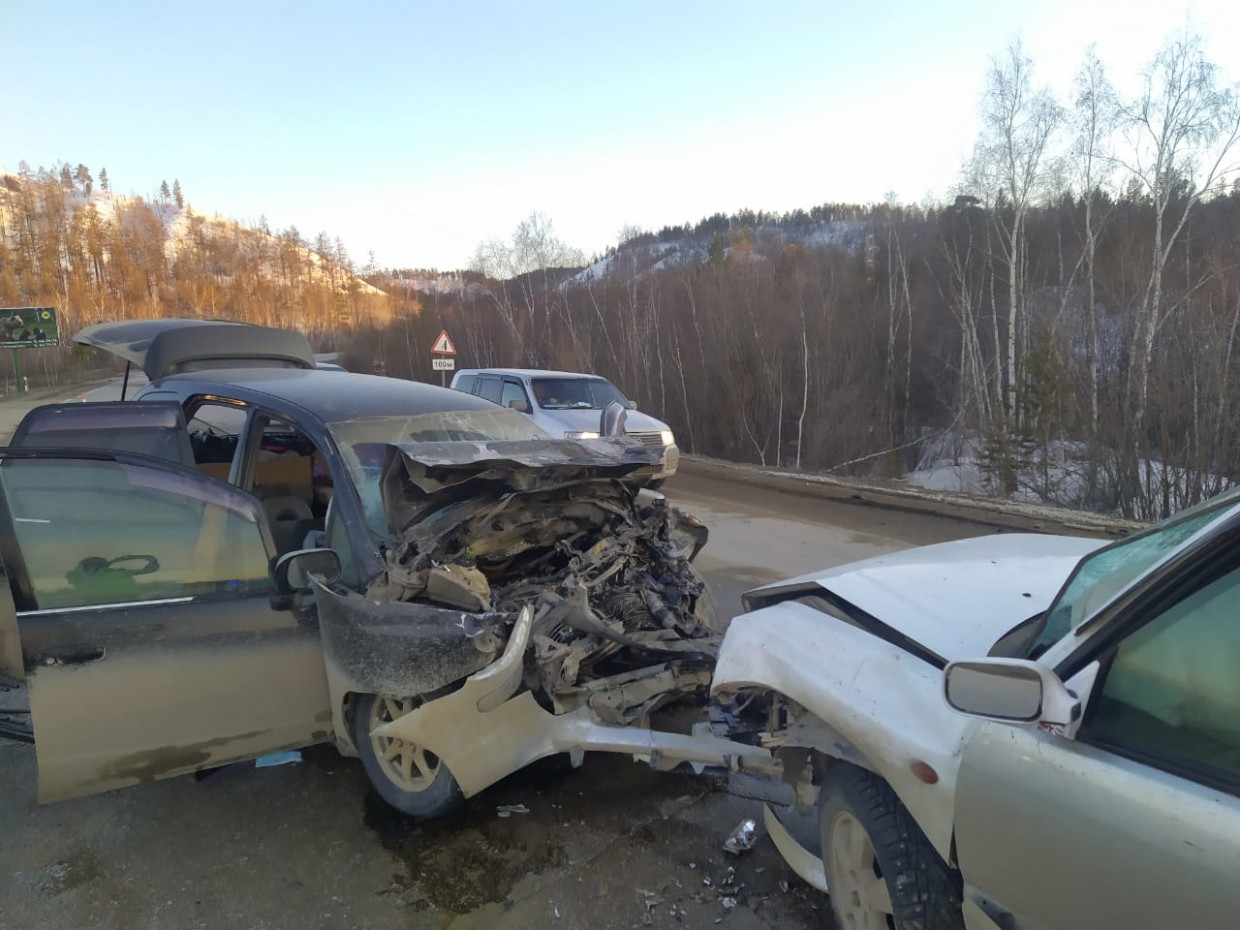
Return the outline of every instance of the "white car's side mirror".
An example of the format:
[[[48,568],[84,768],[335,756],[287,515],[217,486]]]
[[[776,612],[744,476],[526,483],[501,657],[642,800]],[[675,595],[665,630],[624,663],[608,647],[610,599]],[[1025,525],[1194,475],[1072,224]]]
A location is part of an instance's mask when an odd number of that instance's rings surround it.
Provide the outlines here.
[[[1081,702],[1050,669],[1032,661],[1012,659],[987,658],[949,663],[943,677],[944,698],[952,709],[965,715],[1024,726],[1049,725],[1071,728],[1081,717]]]

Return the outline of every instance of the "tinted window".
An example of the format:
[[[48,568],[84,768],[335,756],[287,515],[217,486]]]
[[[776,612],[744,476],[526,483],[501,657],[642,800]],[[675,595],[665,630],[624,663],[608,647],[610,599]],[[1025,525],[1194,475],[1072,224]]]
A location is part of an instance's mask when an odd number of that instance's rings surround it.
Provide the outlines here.
[[[1240,600],[1240,568],[1192,594],[1122,640],[1093,700],[1084,735],[1200,772],[1214,773],[1240,782],[1240,621],[1236,608]]]
[[[529,403],[523,387],[518,383],[513,381],[504,381],[500,400],[501,406],[508,407],[514,402],[520,402],[525,404],[528,410]]]
[[[480,377],[478,387],[477,393],[484,398],[494,403],[499,403],[502,389],[500,379],[492,377]]]
[[[157,403],[144,401],[51,405],[35,409],[22,420],[10,444],[14,448],[82,448],[134,452],[188,465],[193,464],[189,441],[181,416],[180,405],[173,403]]]
[[[240,492],[196,477],[114,462],[9,459],[0,468],[0,480],[14,520],[14,533],[22,554],[38,609],[112,604],[174,597],[250,593],[267,589],[267,551],[257,519],[256,502]]]
[[[461,375],[454,386],[458,390],[469,393],[473,393],[477,378],[473,375]]]
[[[203,403],[196,408],[188,426],[195,463],[229,466],[235,458],[248,416],[247,408],[228,404]],[[226,478],[229,470],[225,467],[208,470],[214,477]]]

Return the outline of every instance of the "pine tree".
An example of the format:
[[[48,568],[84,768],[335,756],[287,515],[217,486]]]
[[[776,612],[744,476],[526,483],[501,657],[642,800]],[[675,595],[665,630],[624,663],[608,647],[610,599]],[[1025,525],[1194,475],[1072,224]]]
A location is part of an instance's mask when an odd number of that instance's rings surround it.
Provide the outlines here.
[[[159,191],[160,197],[163,202],[167,202],[171,196],[170,190],[166,180],[160,182],[161,183]]]
[[[93,185],[93,181],[89,169],[83,164],[79,164],[76,169],[75,175],[75,179],[81,186],[83,191],[88,198],[91,194]]]
[[[73,177],[69,165],[66,163],[62,165],[60,172],[60,181],[62,186],[67,190],[73,188]]]
[[[102,168],[99,177],[99,182],[101,191],[106,192],[110,191],[110,184],[108,174],[106,168]]]
[[[184,209],[184,201],[183,194],[179,179],[174,179],[174,182],[172,190],[173,199],[178,209]]]

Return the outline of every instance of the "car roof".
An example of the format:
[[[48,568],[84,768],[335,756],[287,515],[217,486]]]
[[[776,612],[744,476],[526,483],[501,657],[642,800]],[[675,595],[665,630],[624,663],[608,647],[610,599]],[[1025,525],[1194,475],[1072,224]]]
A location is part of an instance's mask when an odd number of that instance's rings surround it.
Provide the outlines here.
[[[481,368],[477,369],[463,369],[458,373],[462,375],[469,374],[475,375],[482,374],[491,374],[506,375],[518,377],[549,377],[577,379],[593,379],[606,380],[600,375],[587,373],[552,370],[509,368]]]
[[[460,391],[415,381],[350,372],[319,369],[229,368],[171,375],[152,383],[152,389],[184,388],[179,393],[220,393],[235,399],[261,403],[268,398],[283,401],[307,411],[327,423],[374,416],[394,416],[468,410],[496,410],[495,403]]]

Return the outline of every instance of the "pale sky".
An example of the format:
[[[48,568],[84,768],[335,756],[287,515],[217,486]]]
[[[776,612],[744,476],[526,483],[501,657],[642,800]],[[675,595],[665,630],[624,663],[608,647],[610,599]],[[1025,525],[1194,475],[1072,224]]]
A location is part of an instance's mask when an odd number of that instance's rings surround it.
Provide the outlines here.
[[[1040,79],[1065,93],[1088,45],[1094,43],[1117,84],[1129,88],[1165,38],[1188,27],[1205,35],[1210,55],[1231,79],[1240,78],[1240,4],[1208,0],[990,0],[818,0],[814,2],[665,0],[363,3],[129,0],[121,3],[0,0],[5,79],[0,85],[0,168],[85,162],[95,175],[105,166],[116,192],[149,195],[177,177],[193,207],[254,224],[264,214],[274,229],[296,225],[308,239],[321,230],[341,239],[360,266],[372,249],[381,267],[465,267],[479,241],[506,236],[533,210],[550,217],[560,238],[590,254],[607,248],[625,224],[651,229],[745,208],[781,211],[828,202],[875,202],[892,190],[906,203],[947,195],[976,137],[978,104],[988,61],[1019,35]]]

